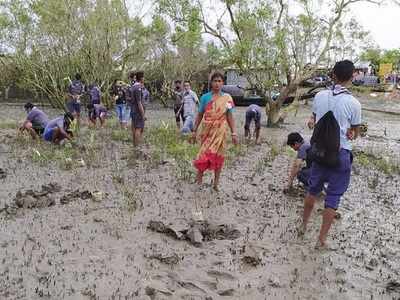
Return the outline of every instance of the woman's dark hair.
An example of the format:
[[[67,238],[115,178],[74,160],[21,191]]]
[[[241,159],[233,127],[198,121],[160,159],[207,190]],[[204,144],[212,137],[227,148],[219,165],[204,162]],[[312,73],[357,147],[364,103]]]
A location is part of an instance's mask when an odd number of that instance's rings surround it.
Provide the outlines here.
[[[217,78],[223,79],[221,80],[224,81],[224,76],[221,72],[217,71],[215,71],[211,76],[211,82]]]
[[[192,83],[188,80],[186,80],[185,79],[184,84],[189,83],[187,84],[191,84]]]
[[[353,78],[352,77],[355,70],[354,63],[349,60],[344,60],[336,63],[332,71],[336,79],[340,82],[344,82],[348,81]]]
[[[24,105],[24,109],[27,110],[29,110],[33,108],[34,106],[35,105],[29,102],[28,102]]]
[[[304,141],[303,137],[297,132],[293,132],[288,135],[287,144],[287,145],[292,146],[293,146],[297,143],[303,143]]]
[[[144,77],[144,72],[140,71],[139,71],[137,72],[136,73],[136,81],[141,81]]]
[[[183,82],[180,80],[175,80],[174,83],[177,84],[181,84]]]

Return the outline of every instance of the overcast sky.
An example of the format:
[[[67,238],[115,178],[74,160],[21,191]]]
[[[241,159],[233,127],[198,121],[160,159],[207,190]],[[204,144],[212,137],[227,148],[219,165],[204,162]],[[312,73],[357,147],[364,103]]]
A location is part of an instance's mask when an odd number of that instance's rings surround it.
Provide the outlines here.
[[[371,3],[363,2],[351,5],[351,14],[358,20],[365,30],[370,31],[372,38],[379,47],[383,49],[387,49],[400,48],[400,6],[393,3],[379,6]],[[146,3],[141,11],[149,13],[151,10],[151,1],[137,0],[130,0],[128,3],[137,1]],[[206,6],[212,6],[213,0],[201,0],[209,5]],[[293,11],[293,6],[290,6],[291,10]]]
[[[384,6],[378,6],[368,3],[360,3],[358,4],[354,4],[352,8],[352,12],[360,23],[366,30],[370,31],[373,39],[382,49],[400,48],[400,6],[396,6],[395,4],[388,4]]]

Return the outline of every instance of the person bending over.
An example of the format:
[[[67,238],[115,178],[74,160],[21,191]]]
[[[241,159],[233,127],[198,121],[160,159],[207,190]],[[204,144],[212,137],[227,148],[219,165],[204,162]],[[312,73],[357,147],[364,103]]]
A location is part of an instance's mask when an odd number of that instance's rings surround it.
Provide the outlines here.
[[[260,144],[260,138],[261,118],[261,109],[258,105],[254,104],[251,104],[247,109],[245,115],[245,127],[244,125],[245,132],[245,136],[248,142],[251,138],[251,136],[250,129],[251,123],[254,119],[255,126],[254,135],[256,139],[256,144]]]
[[[48,123],[44,131],[43,138],[46,141],[51,142],[55,144],[60,144],[66,139],[71,140],[73,135],[70,130],[70,126],[74,119],[73,115],[69,111],[62,116],[60,116],[48,122]]]
[[[23,123],[19,128],[21,132],[25,131],[29,132],[29,133],[33,139],[36,139],[37,137],[42,135],[47,124],[49,120],[47,115],[33,104],[29,102],[24,105],[25,112],[26,111],[27,112],[27,116],[25,121]]]
[[[306,142],[301,135],[297,132],[293,132],[288,135],[287,141],[287,145],[297,152],[296,158],[293,162],[289,175],[288,182],[285,190],[289,191],[292,187],[294,179],[297,177],[298,181],[302,183],[307,190],[308,186],[308,182],[310,175],[311,161],[307,157],[307,153],[311,147],[309,142]],[[307,164],[304,166],[304,162]]]
[[[106,117],[107,115],[107,111],[106,107],[100,104],[88,104],[87,107],[89,115],[89,120],[91,124],[95,127],[96,127],[96,122],[98,118],[100,121],[100,125],[102,128],[105,124]]]

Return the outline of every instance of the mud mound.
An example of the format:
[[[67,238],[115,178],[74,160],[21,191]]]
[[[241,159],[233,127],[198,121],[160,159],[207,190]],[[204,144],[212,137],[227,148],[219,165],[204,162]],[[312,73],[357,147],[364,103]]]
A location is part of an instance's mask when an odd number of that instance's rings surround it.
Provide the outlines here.
[[[13,201],[18,208],[26,208],[30,209],[35,208],[42,208],[51,206],[55,204],[55,200],[52,194],[60,191],[61,187],[55,183],[51,183],[47,185],[42,185],[41,191],[28,190],[25,192],[18,191]]]
[[[62,204],[64,205],[69,203],[80,199],[85,200],[90,199],[94,199],[94,196],[90,191],[86,190],[83,191],[77,190],[74,191],[65,195],[60,198],[60,204]]]
[[[400,282],[398,282],[393,280],[389,282],[388,282],[386,286],[386,291],[390,293],[395,293],[393,292],[400,293]]]
[[[215,240],[233,240],[238,238],[241,236],[241,232],[232,225],[224,224],[213,224],[206,221],[204,222],[189,222],[185,220],[181,219],[177,219],[167,224],[161,221],[149,221],[148,228],[153,231],[165,234],[179,240],[187,240],[191,243],[196,246],[200,246],[202,242],[205,242]]]

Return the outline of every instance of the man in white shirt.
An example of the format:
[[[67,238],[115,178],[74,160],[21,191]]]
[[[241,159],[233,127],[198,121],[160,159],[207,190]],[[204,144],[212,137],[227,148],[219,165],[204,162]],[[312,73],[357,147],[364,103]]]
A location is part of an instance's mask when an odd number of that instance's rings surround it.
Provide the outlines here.
[[[335,118],[340,128],[340,148],[338,156],[339,160],[339,166],[335,167],[329,167],[321,165],[315,161],[312,163],[308,193],[305,199],[304,206],[303,223],[299,231],[300,235],[304,233],[318,194],[323,190],[325,184],[327,184],[325,203],[325,208],[323,214],[323,222],[321,228],[317,245],[318,248],[326,248],[326,240],[328,232],[336,215],[336,211],[339,205],[341,197],[346,191],[350,182],[351,166],[353,157],[351,152],[352,148],[351,141],[358,137],[361,120],[361,105],[359,101],[353,97],[346,87],[351,84],[355,67],[351,61],[346,60],[338,62],[334,67],[333,72],[334,86],[330,89],[319,92],[315,97],[313,104],[313,113],[308,123],[311,129],[328,111],[332,111]]]

